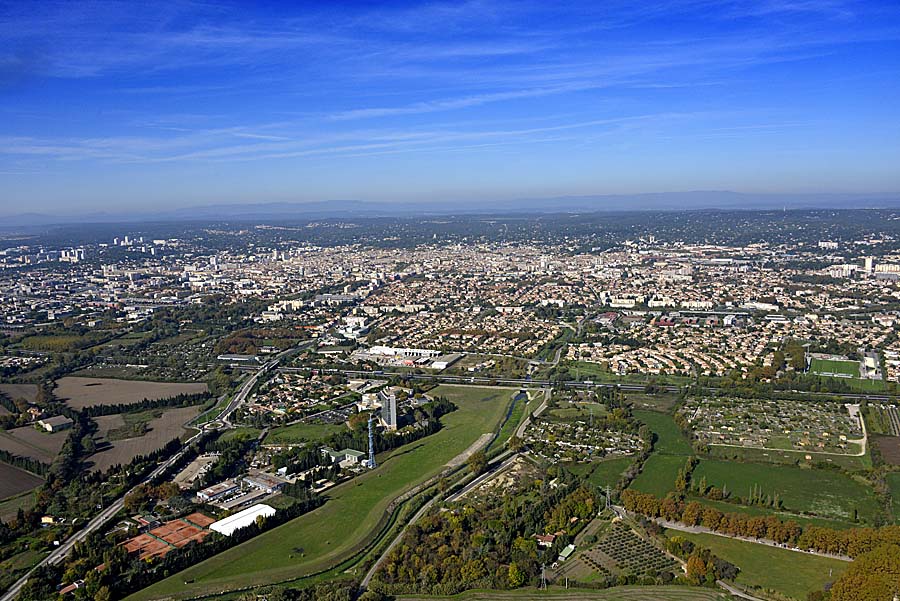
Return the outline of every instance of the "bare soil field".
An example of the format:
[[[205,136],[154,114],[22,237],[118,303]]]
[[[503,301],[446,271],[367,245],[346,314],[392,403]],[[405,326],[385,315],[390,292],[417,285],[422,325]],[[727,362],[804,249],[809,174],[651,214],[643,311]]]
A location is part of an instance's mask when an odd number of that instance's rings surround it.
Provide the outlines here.
[[[24,426],[6,431],[0,431],[0,448],[13,454],[34,459],[41,462],[49,464],[53,462],[64,444],[69,432],[65,430],[51,434],[46,432],[37,430],[32,426]]]
[[[78,377],[68,376],[57,380],[54,395],[65,402],[71,407],[79,410],[89,406],[119,404],[130,404],[137,403],[145,399],[158,399],[171,397],[182,393],[193,394],[207,392],[206,383],[177,383]]]
[[[900,465],[900,437],[879,435],[872,436],[873,442],[880,452],[885,463],[889,465]]]
[[[12,400],[24,399],[32,404],[35,400],[37,395],[37,385],[31,384],[0,384],[0,392],[6,395]]]
[[[122,427],[125,423],[122,414],[111,414],[113,415],[98,416],[91,419],[98,424],[98,430],[94,439],[106,439],[110,431]]]
[[[26,492],[15,497],[10,498],[0,502],[0,521],[7,522],[15,518],[20,508],[24,511],[33,508],[35,503],[34,494],[30,492]]]
[[[104,471],[116,464],[126,464],[139,455],[145,455],[162,447],[174,438],[179,437],[188,431],[182,425],[197,416],[201,410],[199,406],[169,409],[160,417],[153,420],[148,424],[150,430],[144,435],[139,437],[117,440],[111,443],[109,447],[94,454],[89,461],[93,463],[91,471]],[[100,422],[106,418],[118,417],[121,421],[121,415],[116,416],[106,416],[97,419],[101,429],[106,428],[106,432],[116,427],[118,422],[110,419]]]
[[[6,499],[23,493],[33,489],[40,485],[44,482],[42,478],[8,464],[0,462],[0,499]]]

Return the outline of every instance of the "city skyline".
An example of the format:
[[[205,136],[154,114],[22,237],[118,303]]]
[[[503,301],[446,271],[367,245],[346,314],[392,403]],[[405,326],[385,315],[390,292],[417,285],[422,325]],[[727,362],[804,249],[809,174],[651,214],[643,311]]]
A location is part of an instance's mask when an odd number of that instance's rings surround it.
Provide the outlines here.
[[[415,203],[423,207],[446,202],[708,190],[777,194],[828,193],[876,195],[897,193],[899,109],[886,100],[896,97],[900,12],[889,2],[720,2],[695,0],[557,10],[535,3],[424,3],[382,6],[305,6],[291,14],[264,4],[215,7],[185,2],[148,7],[135,4],[0,4],[0,30],[9,44],[0,59],[0,179],[8,215],[28,212],[164,210],[203,205],[356,199],[377,203]]]

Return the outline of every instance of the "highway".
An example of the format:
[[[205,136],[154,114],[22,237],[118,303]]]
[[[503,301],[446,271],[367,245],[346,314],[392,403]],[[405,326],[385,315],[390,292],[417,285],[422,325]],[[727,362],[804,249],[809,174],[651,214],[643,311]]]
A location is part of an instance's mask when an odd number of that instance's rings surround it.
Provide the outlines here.
[[[495,385],[550,388],[557,387],[580,389],[617,388],[626,391],[645,391],[645,384],[623,384],[576,380],[564,381],[541,380],[526,378],[513,378],[413,373],[398,371],[337,369],[320,369],[318,373],[341,373],[349,377],[360,378],[374,378],[399,377],[408,380],[430,381],[434,382],[479,385]],[[777,391],[784,393],[799,394],[812,397],[837,397],[851,400],[892,401],[893,397],[886,395],[855,393],[832,393],[801,391]],[[682,387],[669,385],[657,387],[664,392],[681,393]],[[283,372],[294,372],[311,371],[307,368],[278,368]],[[714,387],[703,387],[706,391],[728,393],[728,390]]]

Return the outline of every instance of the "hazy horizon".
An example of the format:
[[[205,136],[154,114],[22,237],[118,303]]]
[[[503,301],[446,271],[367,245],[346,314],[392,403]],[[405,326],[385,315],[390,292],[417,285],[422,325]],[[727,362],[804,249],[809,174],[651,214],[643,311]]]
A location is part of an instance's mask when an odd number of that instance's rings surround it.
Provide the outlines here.
[[[801,194],[896,195],[900,188],[900,106],[890,101],[900,90],[900,8],[895,3],[830,0],[818,2],[686,0],[654,3],[613,3],[561,9],[538,3],[493,2],[311,5],[79,3],[0,3],[0,31],[6,43],[0,54],[0,184],[5,214],[157,211],[204,205],[356,199],[374,203],[488,202],[530,198],[725,190],[749,194]]]

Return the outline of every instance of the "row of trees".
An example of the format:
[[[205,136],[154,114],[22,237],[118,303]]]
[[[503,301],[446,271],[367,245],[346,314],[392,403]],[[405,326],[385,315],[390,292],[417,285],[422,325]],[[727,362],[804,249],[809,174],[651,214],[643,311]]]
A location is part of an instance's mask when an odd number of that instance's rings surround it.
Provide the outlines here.
[[[50,470],[50,466],[34,459],[13,454],[5,450],[0,449],[0,461],[4,462],[29,472],[45,477]]]
[[[754,516],[738,513],[724,513],[712,507],[706,507],[696,501],[685,503],[672,495],[662,500],[650,494],[629,489],[622,492],[621,501],[627,510],[653,518],[662,518],[666,520],[680,522],[690,526],[702,526],[727,535],[771,540],[777,543],[825,553],[855,557],[872,550],[883,544],[900,544],[900,526],[886,526],[879,528],[855,528],[847,530],[837,530],[813,525],[802,527],[793,520],[783,521],[774,516]]]
[[[211,396],[207,393],[197,393],[191,394],[182,393],[166,398],[151,399],[145,398],[137,403],[105,404],[95,405],[83,408],[80,412],[86,416],[93,417],[142,411],[163,408],[194,406],[210,401]]]

